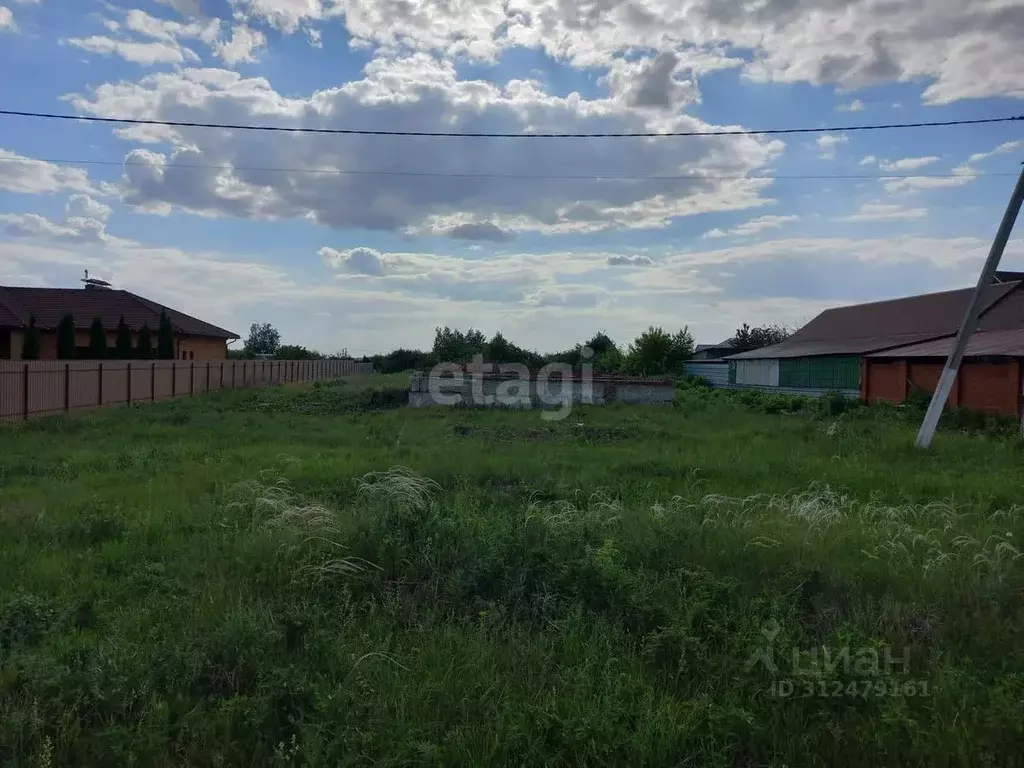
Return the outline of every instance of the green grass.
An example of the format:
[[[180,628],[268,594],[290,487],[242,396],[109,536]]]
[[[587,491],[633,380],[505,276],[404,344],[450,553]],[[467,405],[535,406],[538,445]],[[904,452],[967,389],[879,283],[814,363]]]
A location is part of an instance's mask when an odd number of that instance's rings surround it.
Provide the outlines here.
[[[683,390],[675,408],[577,408],[565,422],[544,422],[537,413],[404,409],[392,389],[401,379],[229,392],[189,400],[36,422],[0,430],[0,765],[223,765],[632,765],[677,766],[1019,765],[1024,744],[1024,581],[1019,553],[1023,449],[1017,437],[941,433],[929,454],[913,450],[914,424],[866,408],[832,417],[756,412],[729,398]],[[825,653],[850,655],[850,663],[824,664]],[[792,696],[778,696],[779,681],[795,685]],[[900,663],[881,670],[887,652]]]

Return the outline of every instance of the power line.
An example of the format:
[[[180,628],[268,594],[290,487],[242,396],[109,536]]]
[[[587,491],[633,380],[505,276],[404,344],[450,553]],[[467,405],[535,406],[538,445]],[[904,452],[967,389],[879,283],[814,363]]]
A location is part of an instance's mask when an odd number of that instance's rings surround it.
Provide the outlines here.
[[[489,133],[351,129],[215,123],[129,118],[119,118],[8,110],[0,110],[0,116],[8,116],[95,123],[190,128],[201,128],[313,134],[451,138],[575,139],[592,138],[650,138],[802,134],[958,126],[1024,121],[1024,115],[959,120],[821,127],[812,127],[748,130],[729,130],[620,133]]]
[[[945,173],[910,174],[785,174],[779,175],[761,174],[731,175],[709,174],[649,175],[588,174],[581,175],[563,174],[523,174],[438,172],[422,171],[268,167],[185,163],[169,165],[146,162],[80,159],[32,158],[31,161],[62,165],[86,165],[128,167],[151,167],[166,170],[214,170],[279,173],[298,173],[330,175],[420,177],[514,180],[580,180],[584,181],[623,180],[649,181],[752,180],[878,180],[963,178],[967,179],[1016,176],[1016,173],[973,173],[967,174]],[[22,162],[23,158],[0,158],[0,163]]]

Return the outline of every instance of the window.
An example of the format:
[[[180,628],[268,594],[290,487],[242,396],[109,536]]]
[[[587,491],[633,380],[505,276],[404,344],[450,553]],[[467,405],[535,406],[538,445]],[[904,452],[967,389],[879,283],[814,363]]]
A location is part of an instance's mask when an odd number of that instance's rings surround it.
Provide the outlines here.
[[[189,359],[192,360],[194,359],[194,351],[189,351]]]
[[[187,352],[183,350],[181,352],[181,358],[182,360],[186,360],[187,358]]]

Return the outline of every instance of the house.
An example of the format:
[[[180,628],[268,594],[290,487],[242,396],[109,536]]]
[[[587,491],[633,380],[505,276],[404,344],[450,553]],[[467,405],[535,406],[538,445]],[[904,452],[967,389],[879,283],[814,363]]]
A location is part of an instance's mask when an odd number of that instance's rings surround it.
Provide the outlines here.
[[[126,291],[88,285],[80,289],[17,287],[0,286],[0,359],[19,360],[21,356],[25,330],[33,316],[40,335],[40,359],[55,359],[57,355],[56,329],[62,317],[68,314],[73,315],[76,332],[76,346],[83,351],[88,347],[90,328],[96,318],[100,319],[107,332],[109,348],[115,345],[116,329],[122,316],[132,333],[133,345],[137,343],[138,331],[145,325],[151,330],[154,348],[161,312],[166,313],[174,328],[176,360],[221,360],[227,358],[227,341],[240,338],[237,334]]]
[[[733,351],[735,347],[734,341],[731,338],[717,344],[697,344],[690,360],[696,362],[705,362],[715,360],[719,360]]]
[[[935,387],[927,366],[945,358],[975,290],[970,288],[836,308],[826,310],[784,342],[777,345],[730,356],[730,383],[749,386],[775,387],[812,392],[837,390],[871,399],[905,399],[908,386]],[[1014,333],[1020,332],[1024,339],[1024,274],[999,272],[993,284],[984,289],[977,337],[972,342],[978,361],[1001,360],[998,375],[989,367],[985,376],[1008,376],[1014,365]],[[912,360],[918,361],[917,378],[896,378]],[[972,392],[979,373],[963,374]],[[985,336],[985,332],[1000,332],[999,336]]]

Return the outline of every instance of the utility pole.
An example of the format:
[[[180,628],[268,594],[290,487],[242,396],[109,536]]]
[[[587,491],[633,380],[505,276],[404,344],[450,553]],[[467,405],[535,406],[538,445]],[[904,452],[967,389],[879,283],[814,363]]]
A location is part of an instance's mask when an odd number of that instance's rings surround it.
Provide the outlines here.
[[[927,449],[931,443],[945,404],[956,378],[969,341],[975,330],[980,313],[983,295],[986,288],[991,285],[1005,248],[1024,200],[1024,170],[1022,170],[991,247],[972,298],[957,334],[953,349],[947,360],[919,431],[916,442],[918,448]]]

